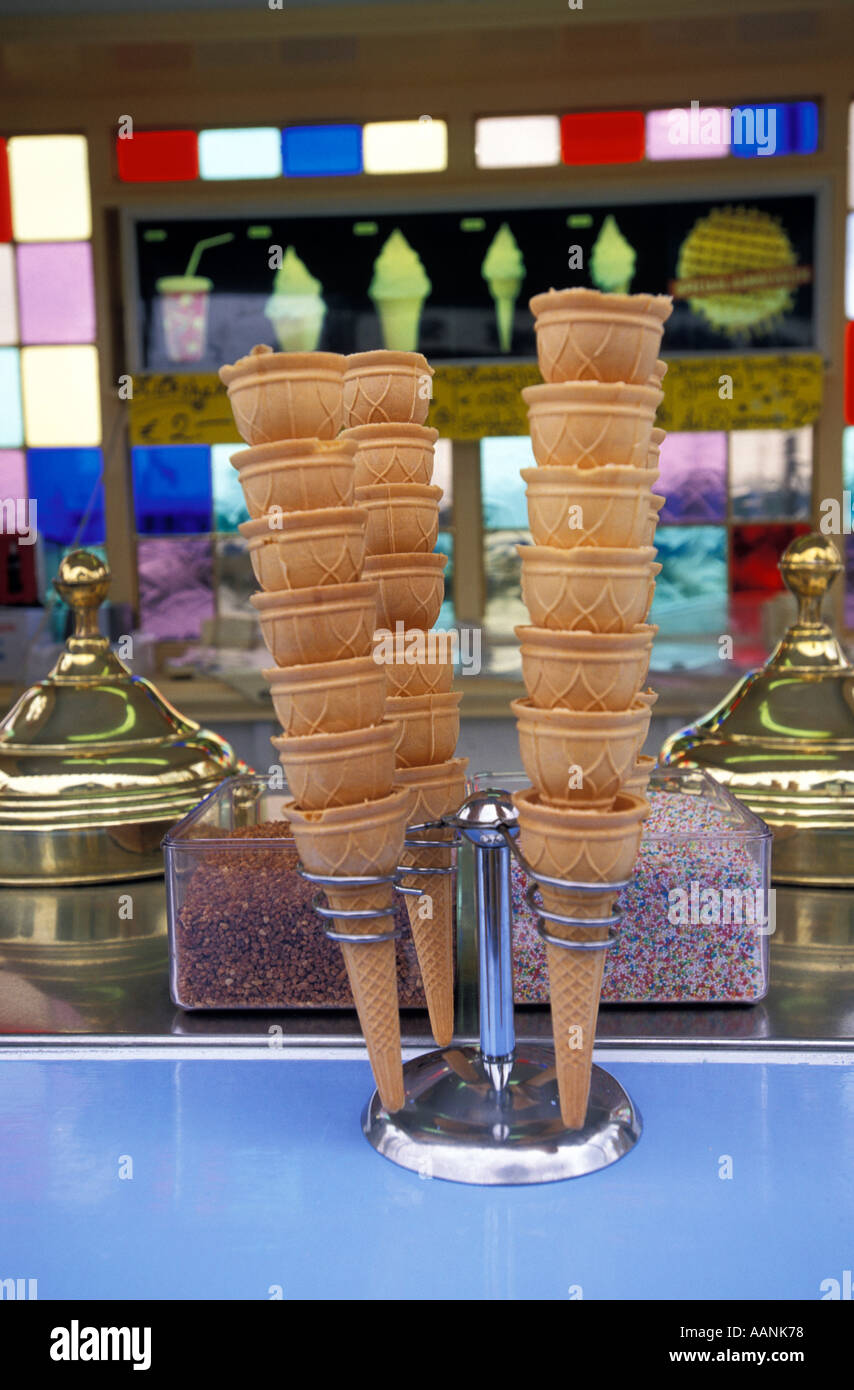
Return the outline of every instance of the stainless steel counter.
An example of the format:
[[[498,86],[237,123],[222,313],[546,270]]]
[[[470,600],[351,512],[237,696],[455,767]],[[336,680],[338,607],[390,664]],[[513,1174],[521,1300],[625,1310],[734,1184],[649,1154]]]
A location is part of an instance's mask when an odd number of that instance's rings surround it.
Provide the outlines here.
[[[125,885],[0,891],[0,1046],[74,1038],[75,1044],[240,1044],[255,1045],[273,1029],[287,1043],[355,1045],[361,1042],[355,1013],[343,1010],[296,1010],[276,1012],[185,1012],[171,1003],[168,987],[165,885],[161,878]],[[771,942],[771,987],[766,999],[755,1005],[663,1007],[603,1007],[597,1035],[601,1046],[827,1046],[854,1050],[854,892],[778,888],[776,930]],[[531,1041],[549,1034],[548,1009],[530,1006],[516,1009],[519,1039]],[[416,1047],[430,1044],[426,1013],[406,1010],[402,1022],[405,1043]],[[467,1040],[477,1035],[476,1000],[463,997],[458,1002],[458,1033]]]

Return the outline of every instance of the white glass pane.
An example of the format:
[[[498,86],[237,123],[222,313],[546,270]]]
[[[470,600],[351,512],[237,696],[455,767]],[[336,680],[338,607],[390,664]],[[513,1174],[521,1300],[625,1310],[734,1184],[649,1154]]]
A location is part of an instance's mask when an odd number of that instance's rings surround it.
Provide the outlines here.
[[[199,165],[201,178],[210,180],[272,178],[280,176],[282,172],[281,131],[276,128],[255,128],[251,129],[230,129],[202,130],[199,135]]]
[[[0,447],[14,448],[23,444],[23,426],[21,404],[20,369],[20,353],[15,347],[0,348]]]
[[[850,320],[854,320],[854,213],[850,213],[847,218],[846,239],[845,284],[845,315]]]
[[[17,241],[81,241],[91,237],[91,212],[86,138],[78,135],[12,137],[8,146],[14,236]]]
[[[22,351],[22,386],[26,440],[30,447],[71,446],[95,446],[101,444],[101,427],[97,349],[89,346],[26,347]]]
[[[18,328],[16,294],[16,278],[13,248],[10,243],[0,244],[0,345],[10,345],[18,342]]]
[[[553,166],[560,163],[561,151],[559,118],[555,115],[514,117],[490,117],[477,120],[475,130],[475,160],[478,167],[485,168]]]
[[[440,171],[447,167],[447,127],[444,120],[432,119],[369,123],[363,127],[363,150],[364,172],[376,174]]]
[[[434,465],[431,483],[443,489],[443,495],[439,505],[440,527],[445,528],[453,523],[453,470],[452,465],[453,447],[450,439],[438,439],[436,443],[434,453]]]
[[[810,512],[812,472],[813,430],[807,426],[797,430],[749,430],[730,433],[730,490],[733,517],[739,520],[787,520],[808,519]]]

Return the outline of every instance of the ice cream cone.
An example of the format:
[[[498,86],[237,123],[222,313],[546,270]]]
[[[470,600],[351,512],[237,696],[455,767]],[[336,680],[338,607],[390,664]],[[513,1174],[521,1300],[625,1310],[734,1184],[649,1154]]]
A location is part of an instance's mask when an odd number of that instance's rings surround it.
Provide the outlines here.
[[[504,277],[495,277],[489,281],[490,292],[494,301],[499,344],[501,352],[508,353],[511,348],[516,302],[525,276],[506,276]]]
[[[377,351],[352,354],[347,357],[343,385],[343,406],[344,422],[347,427],[379,423],[412,423],[423,425],[428,413],[432,391],[431,379],[434,373],[426,358],[414,351]]]
[[[360,578],[364,560],[367,513],[361,509],[341,507],[290,513],[269,513],[260,518],[240,523],[238,530],[248,540],[250,558],[256,578],[264,590],[271,591],[353,583]]]
[[[309,813],[288,802],[283,813],[289,820],[303,867],[318,875],[384,876],[394,874],[400,861],[406,824],[410,820],[414,797],[410,789],[402,788],[381,799],[356,806]],[[405,1102],[401,1054],[399,1015],[394,940],[365,944],[340,944],[381,1101],[388,1112],[400,1109]],[[330,908],[379,910],[391,904],[390,884],[368,887],[324,889]],[[382,934],[391,929],[392,917],[369,919],[332,918],[335,931],[361,935]]]
[[[651,603],[655,576],[662,568],[653,560],[654,548],[622,549],[591,548],[562,551],[549,547],[519,546],[522,559],[522,598],[530,613],[533,625],[559,631],[588,631],[602,633],[628,632],[645,620]]]
[[[508,223],[504,222],[499,228],[490,244],[481,266],[481,274],[487,283],[495,308],[500,350],[506,354],[511,349],[515,306],[525,275],[525,267],[520,250]]]
[[[341,427],[345,358],[340,354],[311,352],[275,353],[269,347],[258,345],[235,363],[221,367],[219,375],[227,390],[237,428],[243,439],[253,446],[300,438],[333,439]]]
[[[596,468],[608,463],[645,468],[653,466],[647,459],[655,414],[663,392],[650,386],[592,381],[569,381],[525,387],[521,393],[528,409],[532,448],[537,464],[541,466],[572,466],[578,468]]]
[[[261,592],[250,596],[250,601],[258,613],[263,637],[273,659],[277,665],[285,667],[371,655],[373,633],[375,628],[378,586],[369,580],[349,584],[311,587],[270,593]]]
[[[386,698],[386,710],[388,717],[400,723],[402,734],[396,752],[396,765],[400,768],[411,768],[444,763],[453,755],[459,735],[460,725],[459,705],[462,697],[459,693]]]
[[[386,693],[386,672],[368,656],[364,657],[265,670],[263,674],[270,684],[274,708],[285,735],[289,737],[303,737],[318,733],[336,733],[377,726],[383,718]]]
[[[387,677],[387,692],[389,696],[398,697],[449,693],[453,679],[453,647],[450,633],[439,631],[425,632],[415,629],[399,634],[380,632],[374,634],[374,660],[384,667]]]
[[[649,781],[653,770],[656,764],[656,757],[642,753],[637,759],[634,767],[625,778],[621,791],[625,794],[634,795],[642,799],[646,797]]]
[[[231,463],[237,471],[250,517],[256,519],[272,509],[287,511],[302,511],[339,507],[353,507],[355,485],[355,443],[339,438],[335,440],[305,440],[287,441],[243,450],[231,456]]]
[[[656,470],[606,464],[594,470],[565,467],[522,469],[520,474],[527,485],[526,493],[530,528],[535,545],[567,549],[592,547],[633,548],[652,543],[646,540],[652,486],[658,475]]]
[[[373,300],[379,319],[383,344],[386,349],[412,352],[418,348],[421,315],[426,296],[420,295],[388,296],[374,295]]]
[[[439,522],[439,505],[443,492],[440,487],[407,483],[394,484],[378,484],[356,489],[357,502],[368,514],[366,538],[366,555],[399,553],[432,552],[436,544]]]
[[[378,589],[376,627],[394,632],[396,623],[402,623],[405,629],[421,629],[425,632],[432,628],[438,617],[444,596],[444,571],[448,558],[435,552],[371,556],[365,558],[364,577],[376,582]]]
[[[657,388],[662,388],[663,381],[668,369],[668,363],[661,359],[657,359],[653,366],[646,383]]]
[[[658,523],[659,513],[666,502],[666,498],[652,493],[649,499],[650,504],[645,523],[643,544],[647,546],[653,546]]]
[[[576,288],[535,295],[529,303],[534,316],[540,370],[545,382],[592,381],[626,383],[645,383],[653,371],[662,339],[664,323],[673,310],[670,296],[604,294],[593,289]]]
[[[385,242],[374,264],[374,271],[368,293],[378,313],[384,345],[389,350],[413,352],[417,349],[421,312],[426,298],[431,290],[431,283],[417,252],[409,243],[399,228],[395,228]]]
[[[651,710],[647,703],[636,699],[630,709],[623,711],[577,711],[562,709],[538,709],[528,700],[512,700],[511,709],[516,717],[523,766],[544,803],[600,810],[610,809],[643,744],[650,724]]]
[[[393,422],[356,426],[344,430],[339,438],[355,443],[356,486],[399,483],[430,484],[433,472],[435,445],[439,432],[431,427],[410,423]]]
[[[296,804],[304,810],[319,810],[381,799],[390,794],[394,780],[394,753],[400,734],[399,726],[387,718],[376,726],[338,733],[322,733],[301,737],[274,737],[270,740],[278,753]]]
[[[515,632],[520,641],[523,679],[533,706],[538,708],[601,711],[618,711],[630,708],[647,674],[656,627],[640,624],[628,632],[603,634],[586,631],[564,632],[535,627],[516,627]]]
[[[440,841],[453,838],[453,831],[438,829],[413,832],[413,838],[437,840],[437,848],[422,846],[404,848],[400,863],[423,871],[402,876],[402,886],[419,888],[420,897],[406,896],[406,904],[426,997],[433,1035],[438,1046],[446,1046],[452,1038],[454,1025],[453,1006],[454,919],[455,875],[423,873],[424,869],[453,868],[454,850]],[[416,791],[418,797],[413,814],[413,824],[438,819],[457,810],[465,797],[465,759],[456,759],[432,767],[407,769],[396,774],[399,780]]]
[[[578,882],[595,883],[617,882],[630,877],[641,839],[642,821],[649,809],[644,799],[621,794],[610,812],[588,812],[545,807],[532,789],[513,794],[519,815],[521,852],[536,874]],[[546,944],[558,1087],[563,1121],[569,1130],[581,1128],[585,1123],[605,950],[573,950]],[[588,894],[543,885],[540,890],[545,910],[564,916],[598,918],[611,915],[618,894]],[[569,927],[546,920],[545,929],[555,938],[582,943],[607,940],[608,928]]]
[[[271,322],[280,347],[288,352],[308,352],[316,350],[319,343],[326,311],[321,282],[311,274],[292,246],[288,246],[281,264],[276,271],[272,293],[265,305],[265,314]]]
[[[660,460],[660,450],[666,436],[666,431],[659,428],[653,428],[651,432],[647,460],[647,467],[658,469]]]

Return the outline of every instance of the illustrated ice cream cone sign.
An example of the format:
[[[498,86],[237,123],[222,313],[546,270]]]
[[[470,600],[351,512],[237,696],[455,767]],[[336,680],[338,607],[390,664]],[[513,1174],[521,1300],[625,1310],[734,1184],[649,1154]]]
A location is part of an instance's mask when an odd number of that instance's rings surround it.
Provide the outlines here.
[[[609,213],[604,220],[592,249],[590,263],[590,277],[594,286],[603,292],[628,294],[635,271],[636,252],[622,233],[614,216]]]
[[[196,273],[203,252],[213,247],[231,242],[235,233],[225,233],[199,241],[194,247],[183,275],[166,276],[157,279],[155,288],[162,301],[162,323],[167,357],[174,362],[199,362],[206,355],[209,297],[214,283],[209,279]]]
[[[375,262],[369,293],[379,317],[384,347],[388,350],[413,352],[417,350],[421,315],[423,305],[432,288],[431,282],[417,253],[399,229],[395,228],[385,242]]]
[[[316,351],[320,339],[327,307],[323,298],[321,282],[312,275],[293,247],[289,245],[274,278],[273,290],[265,305],[265,314],[271,323],[280,349],[284,351]]]
[[[495,305],[500,351],[508,353],[511,346],[515,306],[525,274],[525,267],[521,252],[510,228],[506,222],[501,224],[490,245],[481,267],[482,276],[486,280]]]

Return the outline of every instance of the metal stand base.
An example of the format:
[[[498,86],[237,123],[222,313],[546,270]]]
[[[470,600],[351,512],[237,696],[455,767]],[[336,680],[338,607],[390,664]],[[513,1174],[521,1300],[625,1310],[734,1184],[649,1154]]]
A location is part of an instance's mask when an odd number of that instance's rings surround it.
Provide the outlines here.
[[[552,1048],[541,1046],[519,1047],[507,1088],[495,1091],[477,1046],[452,1046],[420,1056],[403,1067],[407,1099],[404,1109],[389,1115],[375,1092],[362,1118],[363,1131],[372,1147],[389,1160],[424,1177],[478,1185],[519,1185],[545,1183],[584,1175],[613,1164],[631,1149],[641,1135],[641,1118],[618,1081],[598,1066],[593,1067],[589,1105],[583,1130],[566,1131],[561,1120]]]

